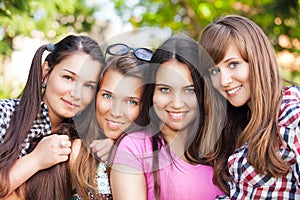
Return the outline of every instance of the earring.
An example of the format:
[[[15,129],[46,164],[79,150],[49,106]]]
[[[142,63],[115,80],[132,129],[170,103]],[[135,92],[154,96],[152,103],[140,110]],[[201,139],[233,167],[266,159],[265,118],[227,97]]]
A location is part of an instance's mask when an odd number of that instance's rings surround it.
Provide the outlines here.
[[[44,82],[42,84],[42,88],[46,88],[47,84],[48,83]]]

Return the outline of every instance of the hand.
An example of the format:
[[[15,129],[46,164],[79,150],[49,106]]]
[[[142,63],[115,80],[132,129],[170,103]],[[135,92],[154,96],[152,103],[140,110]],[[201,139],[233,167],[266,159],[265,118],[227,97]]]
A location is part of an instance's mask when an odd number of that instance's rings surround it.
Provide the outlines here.
[[[30,154],[32,154],[32,157],[36,159],[37,163],[38,166],[40,170],[48,168],[58,163],[68,160],[69,155],[71,152],[71,142],[69,141],[69,137],[66,135],[62,135],[52,134],[52,135],[44,137],[37,145],[35,148]]]
[[[94,140],[90,145],[91,150],[97,155],[97,156],[101,161],[107,163],[109,154],[112,146],[113,146],[114,142],[112,139],[106,138],[108,139]]]

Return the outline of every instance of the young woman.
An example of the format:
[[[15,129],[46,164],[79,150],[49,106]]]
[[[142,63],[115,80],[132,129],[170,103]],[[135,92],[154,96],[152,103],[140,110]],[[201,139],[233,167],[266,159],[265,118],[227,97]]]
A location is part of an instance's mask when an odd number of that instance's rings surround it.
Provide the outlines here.
[[[7,197],[16,190],[20,195],[32,194],[30,188],[21,187],[28,179],[41,170],[45,169],[67,160],[71,151],[71,143],[67,135],[50,134],[59,128],[61,123],[73,118],[77,114],[83,112],[90,103],[93,98],[104,62],[104,58],[100,48],[97,43],[90,38],[85,36],[76,36],[70,35],[65,38],[56,44],[43,45],[37,50],[32,62],[27,83],[19,99],[10,99],[0,100],[0,191],[0,198]],[[59,186],[47,184],[52,188],[39,185],[39,194],[48,194],[47,199],[60,199],[65,198],[64,193]],[[42,55],[45,50],[51,51],[42,65]],[[33,143],[43,137],[43,138],[32,151]]]
[[[230,15],[219,18],[206,27],[201,35],[200,44],[209,53],[216,64],[214,67],[203,67],[204,71],[208,77],[209,89],[219,92],[211,98],[221,100],[212,107],[213,112],[218,114],[213,119],[205,121],[211,124],[211,120],[224,121],[224,126],[215,127],[214,132],[222,133],[215,149],[211,153],[211,159],[215,164],[215,172],[214,177],[215,181],[229,195],[230,199],[296,199],[300,198],[299,176],[300,152],[299,137],[300,103],[300,86],[283,86],[279,73],[274,51],[268,39],[261,29],[252,21],[242,16]]]
[[[203,137],[200,133],[203,128],[203,124],[206,118],[204,110],[204,82],[199,71],[199,67],[204,64],[210,64],[203,54],[204,52],[195,41],[187,37],[173,37],[164,42],[156,51],[151,60],[149,83],[146,87],[142,101],[145,106],[143,106],[142,114],[146,114],[148,125],[144,130],[128,134],[122,135],[112,161],[111,180],[112,193],[115,200],[122,199],[140,200],[165,199],[213,199],[218,195],[223,194],[212,182],[213,170],[201,155],[199,155],[198,144],[199,138]]]
[[[85,177],[84,180],[90,180],[89,184],[82,186],[82,179],[74,177],[77,182],[75,186],[77,190],[77,199],[88,199],[86,191],[93,189],[95,199],[111,199],[111,194],[107,171],[108,169],[105,162],[107,156],[103,155],[103,142],[109,142],[104,151],[109,152],[114,141],[120,136],[122,132],[126,131],[132,123],[136,120],[140,113],[142,104],[141,99],[144,89],[148,72],[149,63],[147,61],[152,57],[152,51],[144,48],[136,48],[131,54],[130,49],[127,45],[118,43],[108,46],[106,52],[111,55],[107,62],[98,90],[96,98],[95,116],[90,124],[88,131],[81,131],[80,135],[82,140],[86,147],[82,145],[77,148],[79,157],[75,160],[82,163],[81,156],[89,156],[90,160],[94,160],[93,164],[85,163],[85,167],[81,164],[74,164],[82,168],[77,170],[81,171],[86,170],[94,172],[94,174],[90,173],[91,177]],[[97,162],[90,152],[88,146],[92,141],[91,148],[101,159],[101,162]],[[88,113],[92,115],[92,111]],[[84,177],[84,171],[83,173],[82,177]],[[108,138],[108,140],[103,139]]]

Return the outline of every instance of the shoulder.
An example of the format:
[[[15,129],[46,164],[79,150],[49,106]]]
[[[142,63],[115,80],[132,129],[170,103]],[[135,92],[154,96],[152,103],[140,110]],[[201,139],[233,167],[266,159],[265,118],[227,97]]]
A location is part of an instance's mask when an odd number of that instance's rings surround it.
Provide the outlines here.
[[[294,128],[299,126],[300,116],[300,86],[292,86],[288,87],[284,87],[283,89],[282,102],[281,104],[279,117],[278,124],[279,126],[283,126],[287,127]]]
[[[120,142],[119,146],[128,146],[128,144],[131,147],[145,146],[143,145],[147,146],[152,144],[152,136],[149,132],[145,131],[138,131],[140,132],[135,132],[128,134],[125,136],[124,136]]]
[[[13,112],[18,105],[19,105],[20,101],[20,99],[1,99],[0,102],[0,112],[4,112],[4,111],[8,112],[9,111]]]
[[[129,134],[122,138],[122,139],[118,145],[113,159],[113,164],[128,166],[132,168],[136,169],[139,171],[147,171],[149,170],[147,166],[151,166],[152,160],[152,153],[153,155],[152,149],[151,134],[147,132],[134,132]]]
[[[16,109],[16,108],[19,104],[20,100],[18,99],[1,99],[0,102],[0,124],[8,124],[12,115]],[[8,128],[6,127],[4,127],[4,128]],[[2,127],[3,129],[3,125]]]

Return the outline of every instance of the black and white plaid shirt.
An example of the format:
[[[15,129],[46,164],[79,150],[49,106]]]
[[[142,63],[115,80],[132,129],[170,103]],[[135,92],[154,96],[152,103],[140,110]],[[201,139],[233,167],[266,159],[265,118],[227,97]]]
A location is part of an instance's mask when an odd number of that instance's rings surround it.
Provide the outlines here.
[[[51,133],[51,126],[50,119],[48,115],[48,109],[45,103],[41,102],[41,112],[36,118],[32,127],[28,133],[27,137],[21,145],[20,148],[22,149],[20,153],[19,157],[21,157],[27,154],[28,154],[28,150],[30,146],[30,142],[33,138],[37,138],[41,136],[48,135]],[[18,106],[20,102],[20,99],[4,99],[0,100],[0,144],[2,144],[5,138],[6,131],[9,126],[10,120],[13,113]]]

